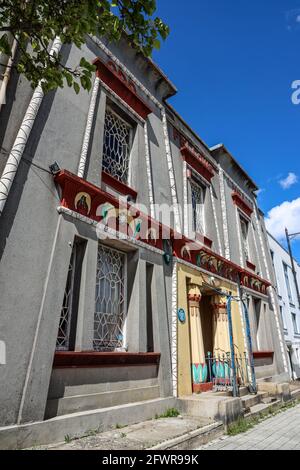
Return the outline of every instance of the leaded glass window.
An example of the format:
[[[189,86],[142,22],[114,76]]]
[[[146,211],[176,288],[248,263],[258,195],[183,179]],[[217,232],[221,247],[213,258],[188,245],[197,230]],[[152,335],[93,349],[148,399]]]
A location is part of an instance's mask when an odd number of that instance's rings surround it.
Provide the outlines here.
[[[125,304],[125,255],[122,253],[99,244],[97,262],[96,285],[94,327],[94,350],[99,351],[113,351],[123,346],[123,330],[124,326],[126,309]]]
[[[132,132],[132,127],[123,119],[111,109],[108,107],[106,111],[104,129],[103,166],[103,170],[105,171],[118,180],[126,184],[128,183],[129,163],[131,146]]]
[[[247,220],[244,217],[240,216],[241,229],[242,241],[242,247],[244,256],[246,261],[249,260],[249,253],[248,236],[249,224]]]
[[[205,189],[200,185],[193,181],[191,181],[192,208],[193,218],[193,228],[194,232],[201,234],[205,234],[204,225],[204,205]]]
[[[75,269],[75,250],[73,249],[68,270],[68,273],[66,285],[61,313],[59,324],[56,346],[56,350],[69,350],[69,345],[71,324],[72,306],[73,292]]]

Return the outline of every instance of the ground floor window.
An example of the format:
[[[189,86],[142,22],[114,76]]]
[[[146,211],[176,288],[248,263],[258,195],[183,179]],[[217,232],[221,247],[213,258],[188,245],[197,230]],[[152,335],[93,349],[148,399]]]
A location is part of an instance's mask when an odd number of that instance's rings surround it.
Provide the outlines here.
[[[59,323],[56,345],[56,350],[61,351],[75,350],[77,318],[80,286],[82,264],[86,243],[86,241],[75,238],[69,265],[67,278],[63,301]]]
[[[126,255],[118,251],[99,244],[98,251],[96,279],[95,307],[94,324],[94,337],[93,346],[95,351],[114,351],[118,348],[124,347],[124,325],[126,317],[125,292],[126,292],[125,285],[126,278],[125,271]]]

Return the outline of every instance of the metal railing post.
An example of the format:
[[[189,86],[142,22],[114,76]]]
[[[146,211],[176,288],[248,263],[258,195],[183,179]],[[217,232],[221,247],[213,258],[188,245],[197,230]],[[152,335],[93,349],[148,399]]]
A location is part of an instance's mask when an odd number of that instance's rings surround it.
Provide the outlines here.
[[[231,359],[231,365],[233,382],[232,387],[233,385],[233,397],[238,397],[238,392],[237,379],[236,372],[235,355],[233,337],[232,317],[231,312],[231,305],[232,297],[231,295],[227,297],[227,304],[226,302],[228,320],[229,334],[230,343]]]
[[[246,332],[248,343],[248,348],[250,365],[251,375],[251,392],[253,393],[257,393],[255,370],[253,352],[250,325],[248,310],[246,305],[242,298],[241,297],[241,301],[243,306],[245,323],[246,327]]]

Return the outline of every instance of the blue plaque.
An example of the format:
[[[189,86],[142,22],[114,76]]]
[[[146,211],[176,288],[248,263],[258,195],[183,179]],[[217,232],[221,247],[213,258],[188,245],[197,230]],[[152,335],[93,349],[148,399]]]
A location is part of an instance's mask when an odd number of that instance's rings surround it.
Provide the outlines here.
[[[184,323],[186,319],[186,317],[185,310],[183,308],[179,308],[178,311],[178,318],[181,323]]]

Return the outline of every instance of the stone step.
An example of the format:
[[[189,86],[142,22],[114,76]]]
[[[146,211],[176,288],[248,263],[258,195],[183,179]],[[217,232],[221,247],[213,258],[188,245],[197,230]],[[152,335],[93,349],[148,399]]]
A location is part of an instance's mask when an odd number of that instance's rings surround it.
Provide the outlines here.
[[[177,407],[178,403],[177,399],[173,397],[168,397],[122,405],[113,407],[70,414],[56,417],[48,420],[20,425],[9,426],[0,428],[0,449],[5,449],[9,450],[18,449],[22,449],[45,444],[64,442],[67,435],[69,440],[95,431],[102,432],[113,428],[117,425],[127,425],[137,423],[151,419],[156,415],[160,415],[168,409]]]
[[[241,398],[242,402],[243,408],[247,410],[253,406],[258,404],[261,403],[262,399],[269,397],[267,392],[259,392],[256,394],[250,394],[246,395]]]
[[[249,413],[245,414],[245,418],[247,418],[258,415],[259,414],[270,409],[275,408],[279,405],[281,404],[281,400],[277,400],[273,402],[268,404],[262,403],[257,404],[251,407]]]
[[[210,392],[197,395],[185,396],[179,398],[178,401],[181,412],[186,415],[214,420],[231,422],[243,415],[242,403],[240,398],[236,398],[224,396],[219,396],[213,393],[214,392],[208,393]]]
[[[46,419],[52,418],[58,416],[90,410],[111,407],[124,404],[159,398],[160,394],[160,390],[158,385],[146,387],[140,387],[132,389],[126,389],[99,393],[71,396],[55,399],[48,399],[45,414]]]
[[[172,439],[166,439],[158,445],[150,447],[149,450],[153,451],[156,450],[196,450],[201,446],[206,444],[216,439],[221,437],[224,433],[224,426],[222,422],[216,421],[194,430],[183,434],[182,435]]]
[[[291,396],[293,400],[297,400],[300,399],[300,389],[296,389],[291,391]]]
[[[80,395],[88,395],[100,393],[121,391],[125,389],[136,389],[146,387],[158,386],[158,377],[140,380],[135,380],[123,382],[97,383],[87,383],[72,385],[74,384],[66,384],[62,387],[57,387],[57,389],[52,388],[49,392],[48,399],[56,399],[68,397],[72,397]]]
[[[246,386],[242,386],[241,388],[240,386],[239,392],[239,396],[242,397],[243,397],[249,394],[249,391],[247,387]]]
[[[124,368],[122,367],[117,369],[113,367],[101,368],[63,368],[53,369],[49,386],[48,399],[57,398],[61,398],[65,396],[72,396],[113,391],[134,388],[158,385],[158,376],[157,365],[140,368],[140,366],[132,366]]]

